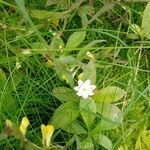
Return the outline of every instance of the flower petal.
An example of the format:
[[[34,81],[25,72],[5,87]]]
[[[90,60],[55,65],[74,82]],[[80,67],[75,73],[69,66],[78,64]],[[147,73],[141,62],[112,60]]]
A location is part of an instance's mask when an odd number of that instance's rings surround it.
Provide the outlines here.
[[[90,96],[94,95],[94,94],[93,90],[97,87],[95,85],[91,85],[91,82],[88,78],[87,80],[83,82],[84,81],[80,80],[78,82],[78,86],[74,87],[74,90],[77,91],[77,95],[83,97],[85,99],[86,99]]]
[[[86,86],[90,86],[91,82],[89,79],[85,81],[84,84]]]
[[[86,98],[87,100],[88,96],[87,94],[83,94],[82,96],[85,100]]]
[[[78,91],[79,89],[79,87],[77,86],[73,88],[75,89],[73,90]]]
[[[78,81],[78,86],[81,86],[83,83],[83,81],[81,80]]]
[[[95,90],[96,86],[95,85],[91,85],[91,90]]]

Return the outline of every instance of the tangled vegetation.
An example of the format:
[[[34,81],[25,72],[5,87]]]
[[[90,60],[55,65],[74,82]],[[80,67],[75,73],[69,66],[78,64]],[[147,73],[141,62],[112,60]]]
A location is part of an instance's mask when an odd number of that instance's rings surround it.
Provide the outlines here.
[[[150,144],[150,49],[150,0],[47,0],[0,0],[0,117],[0,145],[1,149],[6,150],[22,149],[29,150],[60,150],[64,149],[81,150],[150,150]]]

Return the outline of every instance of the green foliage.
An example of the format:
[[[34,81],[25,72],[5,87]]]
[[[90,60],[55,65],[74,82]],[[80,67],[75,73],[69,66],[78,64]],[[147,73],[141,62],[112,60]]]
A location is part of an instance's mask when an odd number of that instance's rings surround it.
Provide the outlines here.
[[[86,32],[84,31],[77,31],[79,32],[74,32],[69,38],[66,44],[66,48],[68,48],[68,50],[75,50],[72,48],[75,48],[82,43],[85,38],[86,34]]]
[[[148,38],[149,40],[150,38],[150,25],[149,27],[150,21],[149,13],[150,9],[150,3],[148,3],[144,11],[142,21],[142,30],[143,36]]]
[[[81,136],[81,137],[76,136],[77,148],[78,149],[94,149],[94,144],[92,140],[93,139],[96,143],[109,150],[112,148],[112,144],[110,139],[104,135],[101,134],[102,130],[103,131],[109,130],[117,128],[120,124],[122,124],[123,119],[123,115],[121,111],[118,107],[113,104],[109,104],[112,102],[115,102],[123,98],[126,93],[125,91],[118,87],[110,86],[107,87],[102,89],[97,92],[99,93],[96,92],[92,100],[92,98],[85,99],[81,98],[79,99],[72,89],[71,89],[64,87],[58,87],[53,89],[53,95],[57,98],[63,103],[60,107],[56,109],[52,118],[52,122],[51,122],[56,128],[60,128],[68,132],[68,133],[77,134]],[[85,81],[89,78],[92,83],[90,84],[95,84],[96,82],[96,68],[94,63],[92,59],[85,66],[83,70],[83,81]],[[80,114],[82,118],[85,125],[86,125],[87,131],[84,128],[79,121],[79,116]],[[81,139],[83,134],[88,136],[88,138],[84,139],[85,138]],[[62,118],[61,124],[59,123],[61,119]],[[104,101],[105,97],[107,101]],[[100,114],[100,118],[99,120],[99,116]],[[85,76],[88,75],[90,76]],[[90,134],[91,136],[88,135]]]
[[[116,102],[118,101],[125,96],[126,92],[122,89],[118,87],[113,86],[109,86],[105,88],[100,89],[102,90],[96,91],[96,92],[93,98],[96,102],[100,103],[104,103],[102,102],[107,103]]]
[[[54,61],[54,64],[56,72],[58,76],[61,80],[64,80],[68,83],[73,87],[74,85],[74,81],[71,71],[67,69],[65,64],[62,64],[59,60],[55,60],[57,61]]]
[[[102,104],[98,103],[96,104],[97,108],[97,112],[101,115],[102,118],[99,122],[94,130],[98,130],[96,132],[104,130],[108,130],[116,128],[118,125],[122,123],[123,119],[123,115],[120,109],[116,106],[112,104],[104,104],[106,103]]]
[[[150,147],[150,130],[147,130],[146,127],[146,125],[143,130],[141,130],[139,135],[137,139],[135,148],[138,150],[140,150],[149,149]]]
[[[53,115],[51,123],[55,128],[60,128],[64,129],[69,128],[70,125],[75,121],[79,114],[79,111],[77,103],[73,102],[69,102],[62,104],[59,108],[58,107]]]
[[[21,81],[22,79],[21,74],[20,76],[19,72],[15,71],[16,72],[12,73],[12,76],[7,79],[5,74],[3,70],[0,70],[0,90],[1,96],[0,98],[1,102],[0,103],[1,107],[0,112],[2,113],[6,113],[10,114],[11,113],[15,113],[16,107],[17,109],[16,105],[16,101],[14,97],[12,96],[12,92],[16,91],[16,88]]]
[[[85,150],[94,150],[94,146],[92,142],[92,139],[89,137],[88,137],[85,139],[81,139],[77,137],[77,149],[80,150],[78,149]]]
[[[95,102],[91,99],[86,99],[88,100],[81,99],[79,104],[80,110],[81,115],[84,121],[88,128],[91,128],[93,126],[96,115],[97,109],[96,111],[96,106]]]
[[[149,126],[149,109],[150,105],[149,98],[149,69],[150,63],[149,59],[150,55],[149,51],[150,27],[149,11],[150,7],[150,3],[133,3],[140,0],[134,0],[131,4],[129,0],[108,2],[104,1],[66,0],[50,0],[42,1],[40,0],[28,2],[23,0],[17,0],[13,1],[0,1],[0,100],[0,112],[1,116],[0,127],[1,131],[0,136],[0,145],[1,149],[66,149],[85,149],[94,150],[105,149],[109,150],[116,149],[123,149],[127,150],[134,149],[149,149]],[[41,148],[41,135],[39,134],[40,126],[43,122],[47,124],[49,120],[54,125],[55,130],[50,147],[45,147]],[[23,115],[28,116],[31,123],[27,136],[20,134],[18,125],[18,121]],[[87,100],[81,96],[80,87],[74,88],[79,80],[85,81],[90,80],[92,86],[82,89],[82,92],[89,92]],[[4,125],[5,120],[11,118],[15,123],[16,132],[11,132],[11,126]],[[47,129],[45,135],[49,130]],[[60,143],[65,146],[57,144]]]
[[[88,80],[86,79],[90,79],[91,83],[94,84],[96,83],[96,68],[93,60],[89,61],[89,63],[84,67],[83,74],[83,81]]]
[[[80,121],[75,121],[71,123],[70,126],[64,129],[66,131],[69,133],[76,134],[87,134],[87,132],[84,128],[79,122]]]
[[[79,98],[78,97],[74,91],[68,88],[64,87],[57,87],[53,89],[53,95],[62,102],[70,102],[75,101],[73,102],[78,101]]]
[[[112,143],[110,139],[106,136],[101,134],[94,134],[93,136],[95,141],[100,145],[106,149],[109,150],[113,149],[112,148]]]

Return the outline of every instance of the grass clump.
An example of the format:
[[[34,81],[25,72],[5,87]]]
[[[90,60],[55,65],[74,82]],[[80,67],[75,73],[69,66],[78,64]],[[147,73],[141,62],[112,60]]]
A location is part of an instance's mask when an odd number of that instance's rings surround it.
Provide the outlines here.
[[[13,1],[0,1],[0,104],[0,114],[1,118],[0,125],[0,147],[3,149],[73,149],[94,149],[123,150],[134,149],[143,150],[150,149],[150,126],[149,122],[150,100],[150,79],[149,75],[150,71],[150,54],[149,49],[150,29],[148,25],[149,21],[147,17],[149,10],[149,3],[139,2],[92,0],[87,1],[83,0],[70,1],[64,0],[26,1],[28,0],[17,0]],[[88,95],[87,99],[78,93],[81,89]],[[80,79],[83,82],[75,92],[74,87],[80,84]],[[20,130],[21,123],[24,129]],[[97,87],[92,89],[92,84]],[[24,115],[27,120],[23,121]],[[55,130],[53,134],[53,126]]]

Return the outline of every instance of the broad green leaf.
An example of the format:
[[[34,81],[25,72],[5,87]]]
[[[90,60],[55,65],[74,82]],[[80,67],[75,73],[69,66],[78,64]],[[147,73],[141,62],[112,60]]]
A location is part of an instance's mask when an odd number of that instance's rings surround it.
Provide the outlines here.
[[[97,112],[101,115],[101,119],[96,126],[95,131],[96,132],[104,130],[108,130],[113,129],[117,127],[122,123],[123,119],[123,115],[121,110],[116,106],[112,104],[104,104],[96,103],[97,108]]]
[[[139,39],[139,36],[137,34],[133,33],[129,33],[127,36],[127,38],[131,39],[135,39],[133,40],[138,39]]]
[[[35,42],[31,44],[33,50],[32,50],[34,53],[34,49],[38,49],[42,52],[47,52],[50,47],[48,47],[50,46],[42,42]],[[37,50],[36,51],[37,53]]]
[[[49,12],[45,10],[31,10],[30,13],[31,16],[35,18],[42,19],[44,19],[52,17],[53,14],[54,16],[54,13],[53,12]]]
[[[81,99],[79,104],[80,110],[81,115],[84,121],[88,128],[91,128],[93,126],[96,114],[96,106],[95,102],[91,99],[88,99],[84,100],[86,99]]]
[[[149,2],[146,7],[143,14],[142,23],[142,32],[143,36],[148,38],[149,40],[150,38],[150,2]]]
[[[52,118],[51,124],[54,125],[55,128],[58,129],[56,128],[61,128],[65,130],[65,129],[70,127],[71,124],[75,121],[76,121],[76,120],[79,115],[79,110],[78,103],[72,102],[68,102],[63,104],[57,109],[56,110],[53,115]]]
[[[100,133],[93,135],[91,136],[93,137],[95,142],[99,144],[103,147],[108,150],[112,150],[112,143],[110,139],[106,136],[102,134],[98,134]]]
[[[84,67],[83,74],[83,81],[86,81],[84,80],[90,79],[91,83],[95,85],[96,81],[96,68],[93,60],[90,60],[88,64]]]
[[[53,95],[58,99],[63,102],[78,101],[79,98],[75,92],[68,88],[64,87],[57,87],[53,89]]]
[[[92,140],[91,137],[87,137],[86,139],[84,138],[80,138],[77,136],[76,135],[77,149],[78,150],[94,150],[94,145]]]
[[[87,132],[81,125],[78,121],[74,121],[74,123],[73,121],[69,127],[64,129],[66,131],[69,133],[76,134],[86,134]]]
[[[44,10],[30,10],[30,15],[35,18],[40,19],[54,18],[58,18],[56,19],[61,18],[62,14],[61,12],[51,12]]]
[[[74,64],[77,62],[76,58],[75,58],[71,56],[60,56],[59,59],[63,64],[73,65]]]
[[[61,80],[65,80],[66,82],[67,83],[71,85],[73,88],[74,86],[74,80],[72,72],[67,69],[66,70],[67,66],[66,65],[61,63],[59,60],[55,60],[54,63],[55,69],[58,76]]]
[[[76,31],[78,32],[74,32],[69,38],[66,45],[66,48],[70,49],[75,48],[82,43],[85,38],[86,34],[86,32],[84,31]]]
[[[109,103],[118,101],[125,96],[126,93],[127,92],[122,89],[118,87],[113,86],[109,86],[105,88],[103,88],[100,90],[96,91],[93,97],[93,100],[94,98],[95,102],[101,103],[105,102],[103,103]]]
[[[99,139],[98,140],[99,144],[108,150],[112,150],[112,142],[111,141],[107,136],[103,135],[99,135]]]

